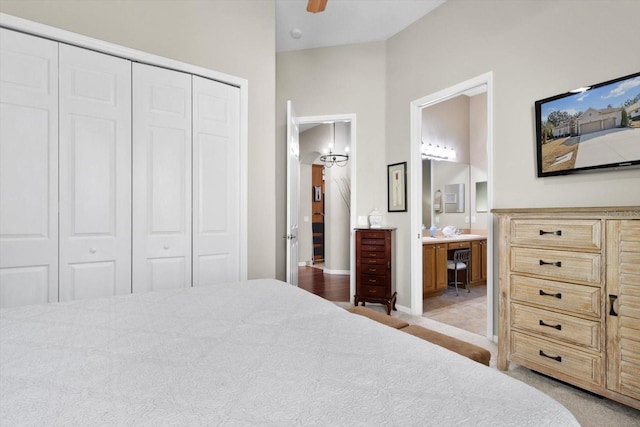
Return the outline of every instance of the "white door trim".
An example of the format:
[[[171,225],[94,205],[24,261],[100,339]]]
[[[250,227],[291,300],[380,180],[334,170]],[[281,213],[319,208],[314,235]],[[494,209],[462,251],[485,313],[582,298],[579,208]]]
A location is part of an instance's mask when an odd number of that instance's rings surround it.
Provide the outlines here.
[[[317,123],[343,121],[347,121],[351,123],[350,131],[349,160],[351,163],[351,176],[350,219],[350,228],[351,232],[350,239],[350,302],[353,303],[353,296],[355,293],[355,248],[354,235],[353,231],[356,227],[357,223],[357,218],[356,191],[357,187],[356,182],[356,167],[357,163],[356,134],[357,129],[356,120],[356,114],[339,114],[335,115],[311,116],[298,117],[298,125]]]
[[[422,109],[457,96],[469,90],[485,84],[487,88],[487,133],[486,137],[487,153],[487,172],[488,182],[487,195],[488,211],[490,212],[493,204],[493,75],[491,71],[445,89],[415,100],[410,103],[410,146],[409,167],[413,172],[410,176],[410,186],[411,190],[410,203],[410,224],[412,232],[411,257],[411,314],[421,316],[423,312],[422,285],[422,235],[421,231],[422,219],[422,172],[421,147]],[[487,223],[487,327],[486,337],[493,340],[493,313],[494,309],[493,298],[494,291],[493,280],[494,276],[493,271],[493,217],[488,214]]]
[[[0,13],[0,27],[11,29],[60,42],[65,43],[151,65],[189,73],[240,88],[240,169],[239,173],[240,195],[240,280],[247,280],[247,257],[248,251],[247,216],[248,148],[248,83],[246,79],[215,71],[202,67],[182,62],[107,42],[50,26],[3,13]]]

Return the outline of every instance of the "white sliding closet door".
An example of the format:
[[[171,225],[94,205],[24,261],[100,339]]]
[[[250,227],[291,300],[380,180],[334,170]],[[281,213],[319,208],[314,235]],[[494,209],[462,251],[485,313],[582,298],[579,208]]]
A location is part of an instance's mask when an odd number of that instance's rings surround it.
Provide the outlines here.
[[[60,254],[60,301],[108,296],[131,292],[131,61],[67,45],[61,44],[59,50],[60,82],[60,156]]]
[[[240,166],[239,122],[239,88],[214,81],[194,76],[193,81],[193,285],[207,285],[240,280],[240,256],[239,252],[240,220],[240,183],[238,177]]]
[[[133,190],[133,292],[138,292],[191,286],[191,83],[191,75],[161,68],[133,63],[133,121],[134,125],[133,156],[134,185]]]
[[[0,28],[0,306],[5,307],[58,301],[58,118],[58,50],[57,43]]]

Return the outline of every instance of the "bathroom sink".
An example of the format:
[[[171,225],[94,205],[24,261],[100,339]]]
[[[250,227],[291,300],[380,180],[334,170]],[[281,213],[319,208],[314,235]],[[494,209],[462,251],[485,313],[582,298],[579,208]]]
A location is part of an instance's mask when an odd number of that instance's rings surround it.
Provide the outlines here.
[[[457,235],[451,236],[451,238],[464,239],[471,239],[482,238],[486,238],[486,236],[483,236],[475,234],[459,234],[461,235]]]

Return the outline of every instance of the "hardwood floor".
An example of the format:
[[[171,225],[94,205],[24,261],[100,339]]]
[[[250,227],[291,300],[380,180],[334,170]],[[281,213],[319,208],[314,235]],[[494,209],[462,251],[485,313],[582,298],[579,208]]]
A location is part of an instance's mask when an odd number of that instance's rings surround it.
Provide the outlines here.
[[[337,302],[345,302],[350,300],[349,290],[350,282],[350,275],[334,275],[324,274],[322,269],[305,266],[298,269],[298,287],[306,290],[322,297],[330,301]]]
[[[447,290],[443,296],[428,299],[424,300],[424,317],[484,336],[486,332],[486,286],[471,287],[471,293],[462,290],[456,298],[453,289]],[[333,302],[348,302],[350,298],[349,291],[349,275],[332,275],[324,274],[322,268],[306,267],[299,267],[298,286],[321,297]],[[378,308],[375,303],[371,307]]]

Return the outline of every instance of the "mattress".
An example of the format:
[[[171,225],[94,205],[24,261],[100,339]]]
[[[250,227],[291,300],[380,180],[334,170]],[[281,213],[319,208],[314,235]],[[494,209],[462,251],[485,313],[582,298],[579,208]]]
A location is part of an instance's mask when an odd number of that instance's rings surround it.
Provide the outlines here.
[[[283,282],[265,279],[211,286],[15,308],[0,310],[0,426],[196,426],[200,425],[319,426],[448,426],[578,426],[574,417],[556,401],[533,388],[498,371],[410,335],[350,313],[332,303]]]

